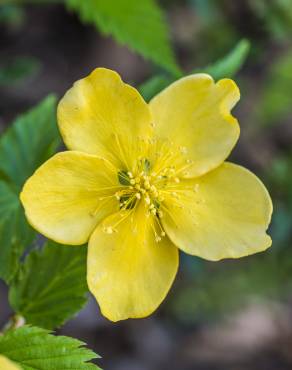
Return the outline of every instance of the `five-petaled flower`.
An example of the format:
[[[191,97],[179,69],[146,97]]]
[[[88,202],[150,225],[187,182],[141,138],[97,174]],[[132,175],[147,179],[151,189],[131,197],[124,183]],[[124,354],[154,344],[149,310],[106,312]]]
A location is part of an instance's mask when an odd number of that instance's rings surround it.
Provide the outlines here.
[[[49,238],[63,244],[78,245],[88,242],[88,285],[99,304],[103,315],[113,321],[147,316],[155,310],[165,297],[177,273],[179,250],[213,261],[225,258],[237,258],[268,249],[272,242],[266,231],[272,214],[272,204],[268,192],[258,178],[243,167],[225,161],[239,137],[239,126],[237,121],[229,112],[239,99],[239,90],[231,79],[223,79],[215,84],[211,77],[205,74],[196,74],[178,80],[152,99],[148,105],[134,88],[122,82],[118,74],[108,69],[98,68],[87,77],[76,82],[60,101],[57,112],[59,128],[65,143],[70,150],[56,154],[41,166],[26,183],[21,194],[21,198],[28,220],[36,229]]]

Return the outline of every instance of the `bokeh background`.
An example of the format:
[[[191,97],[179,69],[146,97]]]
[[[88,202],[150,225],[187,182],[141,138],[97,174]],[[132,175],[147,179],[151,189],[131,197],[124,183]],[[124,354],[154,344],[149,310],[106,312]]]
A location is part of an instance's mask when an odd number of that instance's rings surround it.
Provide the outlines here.
[[[83,340],[103,358],[97,362],[101,367],[109,370],[291,370],[292,366],[292,42],[292,0],[163,0],[160,4],[166,15],[177,60],[185,73],[201,68],[225,56],[243,37],[250,42],[250,52],[242,68],[234,77],[241,90],[241,100],[234,111],[241,124],[241,138],[230,159],[247,167],[264,181],[272,196],[274,204],[274,215],[270,230],[273,240],[273,247],[266,252],[238,260],[213,263],[182,255],[180,270],[173,288],[157,312],[147,319],[131,320],[115,324],[103,319],[92,298],[80,314],[57,332]],[[60,2],[39,1],[15,2],[0,4],[0,126],[3,131],[16,116],[33,106],[49,93],[55,92],[60,98],[74,81],[86,75],[97,66],[104,66],[118,71],[126,82],[139,86],[156,73],[160,73],[160,69],[112,39],[99,33],[94,26],[83,24],[75,13],[70,11]],[[8,302],[6,284],[0,282],[0,326],[4,324],[11,313]]]

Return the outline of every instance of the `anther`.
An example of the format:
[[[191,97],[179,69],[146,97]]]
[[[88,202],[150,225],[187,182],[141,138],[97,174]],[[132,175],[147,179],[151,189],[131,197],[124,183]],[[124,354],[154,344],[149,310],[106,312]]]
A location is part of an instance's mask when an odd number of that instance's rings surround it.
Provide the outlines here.
[[[145,189],[149,189],[150,188],[150,184],[148,180],[147,179],[144,183],[144,185]]]
[[[113,228],[111,227],[105,227],[104,231],[108,234],[112,234],[113,232]]]
[[[187,148],[183,146],[180,146],[179,149],[182,154],[186,154],[187,152]]]
[[[136,193],[135,195],[137,199],[141,199],[141,194],[140,193]]]
[[[195,191],[193,192],[198,192],[199,188],[199,184],[196,184],[193,189]]]

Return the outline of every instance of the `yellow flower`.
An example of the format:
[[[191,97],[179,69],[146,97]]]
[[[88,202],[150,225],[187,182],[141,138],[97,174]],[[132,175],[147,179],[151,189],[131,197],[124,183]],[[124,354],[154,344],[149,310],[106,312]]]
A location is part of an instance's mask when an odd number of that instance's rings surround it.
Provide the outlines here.
[[[0,356],[0,369],[3,370],[21,370],[21,368],[19,366],[12,362],[7,358],[1,355]]]
[[[223,79],[215,84],[211,77],[205,74],[196,74],[178,80],[155,97],[148,105],[134,88],[122,82],[118,74],[110,70],[98,68],[87,77],[76,82],[59,103],[58,110],[58,122],[61,133],[69,151],[59,153],[42,165],[25,184],[21,197],[29,223],[44,235],[60,243],[76,245],[88,242],[88,285],[99,304],[103,315],[113,321],[129,318],[145,317],[153,312],[164,299],[175,277],[178,266],[178,248],[190,254],[214,261],[224,258],[237,258],[264,250],[271,245],[271,239],[265,232],[270,221],[272,210],[272,204],[268,192],[258,178],[243,167],[225,161],[239,137],[239,126],[237,121],[229,112],[239,99],[239,91],[233,80]]]

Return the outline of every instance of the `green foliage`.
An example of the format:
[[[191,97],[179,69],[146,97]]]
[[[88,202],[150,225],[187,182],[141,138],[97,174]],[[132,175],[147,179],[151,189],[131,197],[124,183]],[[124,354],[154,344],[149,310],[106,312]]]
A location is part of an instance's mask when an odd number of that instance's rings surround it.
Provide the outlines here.
[[[19,273],[10,286],[9,299],[12,307],[16,313],[24,317],[27,323],[49,329],[51,329],[59,326],[81,309],[86,302],[87,298],[86,267],[86,259],[87,249],[84,247],[76,247],[59,245],[50,241],[43,250],[35,251],[29,254],[25,261],[21,266]]]
[[[0,143],[0,171],[6,174],[13,184],[20,190],[25,181],[39,166],[42,163],[53,154],[60,143],[60,139],[56,123],[56,99],[54,95],[50,95],[35,107],[26,113],[17,118],[10,128],[1,136]]]
[[[235,76],[237,72],[241,69],[247,58],[250,48],[250,43],[247,39],[243,39],[238,42],[236,46],[225,56],[214,63],[202,69],[197,69],[193,72],[203,72],[209,74],[216,80],[227,77],[231,78],[231,77]]]
[[[291,275],[292,269],[292,263],[291,254],[287,253],[279,254],[271,252],[266,252],[266,255],[253,256],[253,257],[231,265],[218,265],[212,269],[212,267],[205,265],[201,273],[190,283],[180,289],[177,293],[175,297],[170,303],[170,309],[180,320],[188,322],[196,322],[203,316],[208,318],[231,313],[233,311],[242,308],[246,302],[254,299],[263,300],[269,298],[273,299],[291,289],[292,283]]]
[[[287,37],[291,36],[292,22],[292,13],[291,0],[273,0],[269,1],[265,0],[249,0],[249,4],[255,13],[260,19],[264,23],[265,27],[270,33],[274,38],[282,40],[287,38]]]
[[[92,23],[106,35],[111,35],[119,42],[127,45],[134,50],[139,52],[146,58],[148,58],[175,75],[180,75],[180,70],[176,63],[169,41],[167,26],[161,10],[155,0],[145,0],[141,1],[133,0],[106,0],[89,0],[85,1],[73,0],[66,0],[68,7],[73,10],[77,11],[83,21],[87,23]]]
[[[292,80],[292,52],[287,52],[289,53],[280,56],[271,66],[263,85],[261,98],[256,107],[256,120],[262,121],[262,124],[267,125],[277,124],[282,119],[291,112],[291,102]]]
[[[19,200],[18,195],[9,183],[0,180],[0,277],[8,281],[16,272],[18,268],[19,259],[23,252],[26,245],[28,245],[32,240],[35,234],[31,227],[27,223],[21,206]]]
[[[7,333],[0,337],[0,353],[21,366],[23,370],[98,370],[98,366],[87,362],[99,357],[93,352],[83,347],[84,343],[78,340],[63,336],[56,336],[52,335],[47,331],[43,329],[35,327],[24,326],[18,329],[8,331]]]
[[[0,66],[0,85],[8,85],[18,83],[34,75],[38,72],[40,68],[40,64],[38,60],[34,58],[30,57],[18,57],[8,61],[4,63],[2,62]]]
[[[191,73],[208,73],[216,80],[227,77],[232,77],[238,73],[241,68],[246,60],[250,49],[250,44],[248,40],[242,38],[236,45],[226,56],[220,59],[214,63],[204,68],[198,68],[194,69]],[[161,74],[153,77],[148,80],[142,84],[139,88],[140,92],[147,102],[154,96],[174,81],[175,79],[174,77]]]
[[[175,80],[172,77],[164,75],[157,75],[152,77],[145,82],[139,87],[139,91],[146,101],[150,101],[152,97],[156,95],[157,93],[161,91]]]
[[[35,233],[27,223],[22,207],[19,200],[19,193],[26,179],[31,176],[35,169],[55,151],[60,141],[55,118],[55,112],[56,98],[53,96],[49,96],[38,105],[27,113],[20,116],[0,138],[0,247],[0,277],[8,281],[12,278],[16,271],[18,262],[24,250],[32,241]]]

